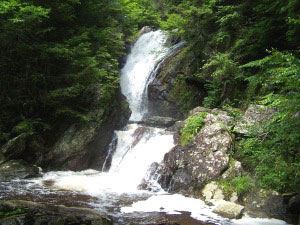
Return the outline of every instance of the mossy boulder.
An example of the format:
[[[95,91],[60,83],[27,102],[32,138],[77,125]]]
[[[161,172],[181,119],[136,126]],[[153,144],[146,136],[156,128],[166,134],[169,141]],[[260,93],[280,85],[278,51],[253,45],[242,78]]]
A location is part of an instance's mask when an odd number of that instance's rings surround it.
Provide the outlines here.
[[[190,195],[196,195],[195,191],[200,189],[208,182],[218,179],[221,175],[229,166],[229,151],[231,148],[233,143],[233,139],[226,124],[229,124],[229,117],[226,112],[220,112],[219,114],[207,113],[203,127],[187,145],[183,146],[179,143],[168,153],[164,157],[163,163],[157,168],[157,173],[161,173],[158,180],[162,187],[171,192],[179,192]]]

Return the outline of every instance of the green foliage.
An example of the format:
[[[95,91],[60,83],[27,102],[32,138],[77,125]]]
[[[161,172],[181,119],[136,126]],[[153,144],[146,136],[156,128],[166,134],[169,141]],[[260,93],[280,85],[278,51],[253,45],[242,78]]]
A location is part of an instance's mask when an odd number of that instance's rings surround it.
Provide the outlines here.
[[[119,58],[125,54],[125,41],[136,34],[138,29],[146,25],[154,27],[158,27],[160,18],[153,8],[151,3],[146,0],[119,0],[115,1],[105,0],[86,0],[50,1],[34,0],[30,1],[16,0],[2,0],[0,4],[0,35],[1,41],[0,46],[1,50],[0,57],[0,105],[2,106],[0,114],[0,144],[20,133],[42,133],[53,128],[58,124],[90,121],[92,119],[89,113],[94,106],[104,111],[103,116],[108,115],[119,87]]]
[[[252,178],[248,176],[243,176],[239,177],[236,177],[230,180],[225,180],[221,181],[220,186],[221,184],[224,193],[226,197],[232,196],[230,195],[234,192],[235,192],[239,195],[237,196],[241,196],[246,193],[252,191],[250,190],[254,188],[254,182]]]
[[[194,116],[190,116],[185,123],[184,127],[180,130],[181,136],[181,145],[184,146],[190,142],[201,129],[204,125],[204,121],[207,114],[206,112],[200,112],[200,113]]]
[[[17,215],[24,214],[24,210],[22,209],[14,209],[16,210],[1,212],[0,210],[0,219],[3,218],[4,218]]]
[[[218,53],[209,59],[209,61],[205,63],[201,69],[203,71],[197,76],[204,76],[204,74],[209,75],[209,79],[205,87],[207,91],[208,96],[204,98],[203,105],[210,108],[215,107],[221,104],[226,98],[229,99],[229,98],[233,99],[236,97],[234,92],[232,90],[236,89],[235,86],[243,80],[243,77],[237,63],[232,60],[230,54],[226,53]]]
[[[300,164],[299,162],[300,158],[300,117],[298,116],[300,109],[299,105],[300,99],[300,60],[292,54],[272,51],[270,55],[260,60],[253,61],[241,67],[247,69],[260,68],[259,72],[248,78],[250,84],[254,86],[260,86],[259,92],[261,96],[259,102],[269,107],[277,110],[272,119],[260,125],[258,129],[253,128],[252,131],[261,130],[259,137],[256,132],[252,133],[248,139],[243,140],[240,144],[239,153],[245,162],[247,166],[254,170],[259,180],[260,185],[265,188],[272,188],[278,191],[290,191],[297,190],[300,183],[300,176],[299,172]]]

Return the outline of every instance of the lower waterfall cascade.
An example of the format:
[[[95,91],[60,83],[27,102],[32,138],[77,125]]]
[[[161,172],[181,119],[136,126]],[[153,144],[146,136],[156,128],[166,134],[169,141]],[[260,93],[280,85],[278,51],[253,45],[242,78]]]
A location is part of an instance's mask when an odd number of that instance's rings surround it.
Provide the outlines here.
[[[54,171],[43,173],[41,177],[21,181],[17,179],[18,184],[13,185],[7,192],[13,192],[17,195],[40,195],[45,196],[56,195],[61,197],[68,193],[72,196],[82,195],[89,196],[88,201],[78,197],[78,204],[86,205],[113,217],[115,224],[158,224],[166,222],[162,218],[169,215],[184,216],[192,219],[194,224],[220,224],[225,225],[229,224],[270,225],[285,225],[284,221],[272,219],[246,218],[235,220],[230,220],[217,215],[213,211],[213,207],[208,206],[201,200],[188,197],[178,194],[170,194],[164,191],[155,180],[150,182],[155,186],[155,191],[139,190],[138,187],[146,176],[150,166],[154,162],[161,162],[165,154],[174,147],[173,133],[165,129],[141,125],[137,123],[142,120],[147,111],[145,103],[145,90],[149,82],[149,77],[157,64],[175,48],[166,47],[167,34],[159,30],[149,32],[141,36],[134,45],[121,72],[121,89],[128,101],[132,114],[130,118],[131,123],[123,130],[115,131],[117,138],[116,150],[110,152],[112,159],[109,171],[103,172],[91,169],[79,172],[67,171]],[[59,201],[51,199],[54,203]]]

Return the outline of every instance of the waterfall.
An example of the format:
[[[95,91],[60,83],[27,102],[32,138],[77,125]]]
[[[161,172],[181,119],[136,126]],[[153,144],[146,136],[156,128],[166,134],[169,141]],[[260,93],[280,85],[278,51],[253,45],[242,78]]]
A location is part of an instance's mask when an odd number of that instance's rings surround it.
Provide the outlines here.
[[[133,47],[125,65],[121,72],[121,87],[122,93],[126,96],[131,108],[132,112],[130,119],[133,123],[128,124],[125,130],[115,132],[117,138],[110,146],[109,153],[105,161],[102,171],[88,170],[79,172],[67,171],[54,171],[46,173],[40,178],[32,179],[25,189],[31,191],[34,196],[47,193],[49,194],[71,192],[73,196],[77,193],[85,194],[94,197],[93,201],[86,203],[94,208],[114,217],[120,220],[117,224],[139,224],[135,221],[140,221],[148,216],[147,220],[165,214],[181,214],[181,212],[190,212],[188,216],[209,224],[243,224],[242,220],[236,221],[232,221],[223,218],[212,212],[212,208],[204,204],[204,202],[198,199],[188,198],[178,194],[169,194],[165,192],[156,183],[155,192],[142,190],[138,190],[139,185],[148,172],[150,165],[154,162],[161,162],[165,154],[172,149],[174,145],[173,140],[173,134],[165,129],[144,126],[134,123],[141,120],[147,111],[145,104],[146,97],[145,92],[147,85],[154,78],[150,76],[155,73],[155,69],[158,64],[164,57],[168,57],[176,47],[170,48],[165,46],[166,35],[161,31],[154,31],[145,34],[140,37]],[[253,224],[274,224],[274,221],[262,220],[262,222],[258,222],[254,219],[248,220]],[[107,170],[106,164],[111,157],[111,165],[109,171],[103,172]],[[123,218],[128,218],[130,214],[133,218],[126,223]],[[152,224],[157,224],[157,220],[153,220]],[[58,197],[58,203],[62,197]],[[79,198],[80,204],[83,199]],[[135,213],[136,211],[144,213]],[[277,223],[281,225],[286,223]]]
[[[162,31],[152,31],[141,36],[135,44],[132,49],[127,59],[127,61],[124,67],[121,71],[121,87],[122,93],[126,96],[130,106],[132,113],[130,119],[132,121],[140,121],[147,110],[145,104],[143,104],[145,96],[143,93],[147,86],[150,74],[154,70],[155,66],[163,57],[167,55],[169,49],[164,45],[166,37]]]

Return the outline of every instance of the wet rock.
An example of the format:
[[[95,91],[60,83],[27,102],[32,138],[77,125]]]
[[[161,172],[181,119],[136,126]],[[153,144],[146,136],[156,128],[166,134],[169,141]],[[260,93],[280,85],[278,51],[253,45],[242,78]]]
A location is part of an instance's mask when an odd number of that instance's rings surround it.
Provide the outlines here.
[[[161,190],[161,188],[165,189],[165,191],[168,187],[170,183],[173,174],[168,167],[164,167],[164,166],[157,163],[157,162],[153,162],[155,163],[152,163],[148,171],[149,171],[143,179],[141,183],[138,187],[139,190],[146,190],[155,192]]]
[[[21,178],[21,179],[34,177],[38,175],[39,171],[39,168],[35,166],[30,165],[23,160],[11,160],[9,161],[4,163],[0,165],[0,178],[2,179],[6,179]]]
[[[148,26],[144,26],[139,32],[139,36],[140,36],[147,33],[151,32],[153,29],[152,28]]]
[[[249,127],[255,124],[258,124],[268,120],[271,119],[276,110],[265,107],[267,106],[259,105],[250,105],[240,120],[239,120],[234,128],[234,132],[240,134],[247,134],[252,130],[249,130]],[[261,131],[257,130],[256,131],[257,133],[261,133]]]
[[[231,219],[237,219],[241,218],[244,208],[244,206],[230,202],[224,201],[222,201],[218,203],[216,207],[213,211],[223,217]]]
[[[79,225],[83,224],[100,225],[109,225],[113,224],[111,219],[96,211],[91,209],[83,208],[70,207],[60,206],[48,206],[44,204],[40,204],[32,202],[24,201],[0,201],[0,212],[13,212],[12,216],[5,218],[0,219],[0,224],[3,225],[31,224],[38,225],[52,225],[56,224],[65,225]]]
[[[152,116],[154,117],[147,118],[142,121],[142,123],[149,126],[160,127],[170,127],[174,125],[176,121],[176,120],[170,117],[164,117],[156,116]]]
[[[6,160],[15,159],[19,157],[23,154],[26,149],[26,143],[28,135],[27,135],[24,133],[10,140],[1,148],[0,152],[1,152],[3,156],[2,158],[2,162]],[[1,160],[0,162],[1,164]]]
[[[274,218],[279,219],[285,218],[286,212],[286,206],[285,206],[283,197],[278,193],[276,191],[272,191],[261,189],[256,189],[251,192],[247,193],[243,196],[242,197],[242,203],[245,207],[245,211],[254,217],[270,217]]]
[[[190,62],[192,62],[194,58],[193,54],[188,53],[181,46],[172,52],[172,54],[161,62],[160,62],[153,75],[153,79],[148,86],[147,92],[148,98],[149,111],[151,115],[156,115],[167,116],[180,119],[182,118],[182,115],[177,108],[179,97],[183,92],[187,91],[184,87],[176,82],[178,74],[191,74],[192,66]],[[199,96],[199,102],[191,100],[194,105],[199,104],[202,97],[200,93],[197,92],[198,89],[194,88],[192,93],[195,93],[195,95]]]
[[[167,171],[162,172],[164,169],[161,165],[156,162],[155,162],[151,164],[147,174],[146,174],[141,183],[138,187],[139,190],[146,190],[154,192],[160,191],[161,189],[161,185],[164,189],[164,187],[167,187],[166,183],[169,183],[171,178],[171,176],[167,177],[169,178],[163,177],[162,178],[161,174],[167,174]],[[158,183],[159,179],[161,184],[160,186]],[[164,181],[164,179],[169,179],[166,181]]]
[[[233,138],[229,132],[231,124],[231,118],[224,112],[217,114],[213,114],[209,113],[205,119],[205,125],[192,141],[187,145],[183,147],[178,144],[168,153],[164,157],[162,168],[162,177],[165,177],[164,181],[170,181],[169,184],[163,184],[167,186],[169,191],[173,191],[189,194],[193,194],[193,189],[200,189],[209,181],[217,180],[220,176],[229,166],[229,157],[228,152],[231,147],[233,142]],[[170,171],[172,175],[170,180]]]
[[[176,191],[181,192],[183,191],[181,190],[185,190],[183,193],[187,191],[189,192],[192,191],[189,186],[192,182],[192,178],[189,174],[187,170],[184,168],[176,170],[176,171],[171,178],[170,183],[170,187],[172,187],[172,190],[176,192]]]
[[[133,136],[134,139],[133,140],[129,150],[135,147],[140,141],[144,136],[146,134],[150,131],[150,129],[146,127],[138,127],[134,132],[132,136]]]
[[[298,214],[299,216],[300,212],[300,194],[298,194],[290,198],[290,200],[288,202],[288,211],[293,214]]]

